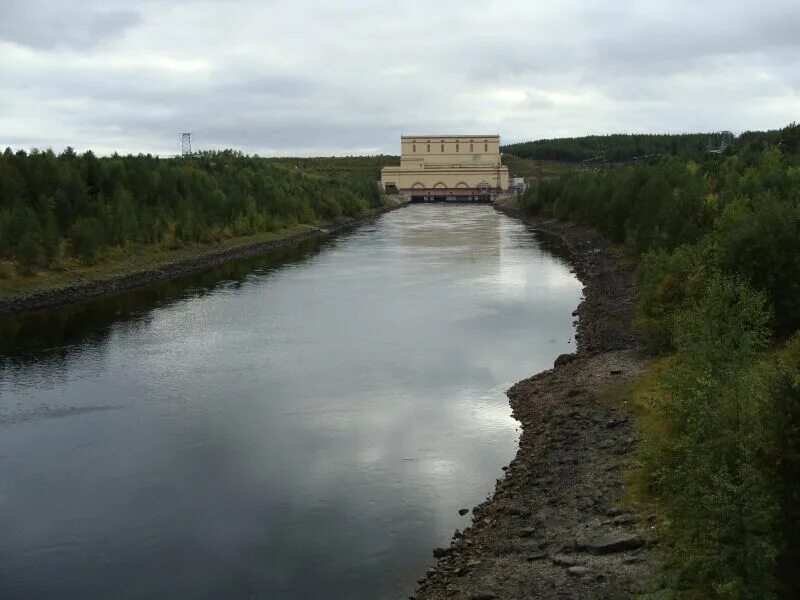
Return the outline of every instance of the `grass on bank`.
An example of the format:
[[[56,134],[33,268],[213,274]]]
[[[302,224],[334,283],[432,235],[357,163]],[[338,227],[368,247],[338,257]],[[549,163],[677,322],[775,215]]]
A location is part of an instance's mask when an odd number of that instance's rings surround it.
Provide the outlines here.
[[[274,231],[261,232],[250,235],[226,237],[216,242],[187,244],[177,248],[171,248],[165,244],[155,244],[125,248],[119,247],[111,249],[97,263],[86,265],[75,259],[66,262],[58,269],[44,269],[28,274],[20,274],[11,261],[0,261],[0,300],[15,300],[43,292],[50,292],[80,284],[88,284],[164,267],[176,263],[238,248],[286,239],[321,228],[325,228],[329,223],[321,221],[291,225]],[[386,196],[385,200],[386,206],[395,206],[404,202],[401,198]],[[363,212],[362,218],[378,213],[379,208]]]
[[[5,300],[19,299],[42,292],[54,291],[76,285],[111,279],[143,271],[156,269],[175,263],[241,247],[288,238],[315,229],[316,225],[298,224],[271,232],[263,232],[251,235],[226,238],[214,243],[205,244],[199,243],[185,245],[179,248],[171,249],[162,244],[110,249],[100,261],[94,264],[86,265],[77,260],[71,260],[64,263],[60,269],[39,270],[30,274],[20,274],[11,262],[0,263],[0,299]]]

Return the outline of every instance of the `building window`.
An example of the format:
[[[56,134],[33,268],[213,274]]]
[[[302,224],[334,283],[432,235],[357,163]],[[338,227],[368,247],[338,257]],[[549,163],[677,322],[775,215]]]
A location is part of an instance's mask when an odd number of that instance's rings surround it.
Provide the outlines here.
[[[474,151],[473,147],[473,143],[470,143],[470,152],[473,152]]]
[[[488,152],[488,143],[485,143],[484,146],[484,151],[487,152]]]
[[[456,152],[459,152],[459,145],[457,142],[455,148]]]
[[[427,150],[425,151],[430,152],[430,145],[428,142],[427,146]]]
[[[412,150],[415,154],[416,152],[416,144],[413,144],[412,146]]]
[[[444,150],[444,144],[441,144],[441,151],[443,154]]]

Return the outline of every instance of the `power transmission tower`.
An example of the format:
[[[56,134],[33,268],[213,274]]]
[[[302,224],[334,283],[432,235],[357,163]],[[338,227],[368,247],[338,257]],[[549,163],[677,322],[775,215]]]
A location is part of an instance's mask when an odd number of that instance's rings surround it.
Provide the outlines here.
[[[192,133],[186,132],[181,134],[181,155],[185,158],[191,157],[192,153],[191,146],[191,141]]]
[[[725,130],[727,131],[722,131],[709,137],[707,153],[718,154],[724,154],[728,149],[733,147],[734,141],[734,136],[732,132]],[[719,145],[717,146],[714,142],[714,136],[719,136]]]

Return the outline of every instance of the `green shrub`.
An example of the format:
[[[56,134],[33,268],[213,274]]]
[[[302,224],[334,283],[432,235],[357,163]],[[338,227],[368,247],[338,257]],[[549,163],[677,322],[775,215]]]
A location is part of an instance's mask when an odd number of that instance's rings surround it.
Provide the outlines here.
[[[638,300],[636,308],[636,324],[644,336],[650,349],[656,352],[664,352],[674,348],[673,334],[675,315],[691,303],[691,299],[701,287],[705,275],[700,250],[695,246],[686,245],[679,248],[672,254],[662,250],[652,251],[643,256],[638,268]]]
[[[702,597],[744,600],[776,597],[775,565],[781,541],[777,525],[780,504],[771,467],[779,452],[772,434],[774,407],[771,401],[769,379],[759,357],[769,341],[769,317],[765,295],[742,283],[714,273],[693,308],[675,316],[676,361],[663,373],[662,386],[664,392],[659,407],[666,425],[666,435],[650,441],[645,455],[655,492],[665,509],[670,526],[669,562],[679,575],[679,588],[699,592]]]
[[[9,261],[0,261],[0,279],[9,279],[14,277],[15,273],[15,269],[13,263]]]

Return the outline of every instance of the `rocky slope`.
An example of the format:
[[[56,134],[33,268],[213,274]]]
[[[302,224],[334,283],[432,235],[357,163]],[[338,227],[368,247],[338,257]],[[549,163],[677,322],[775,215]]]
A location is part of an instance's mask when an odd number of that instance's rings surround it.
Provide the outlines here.
[[[473,509],[473,524],[463,532],[456,532],[450,546],[433,551],[439,563],[428,571],[411,598],[422,600],[461,598],[476,600],[503,599],[605,599],[634,597],[654,588],[652,546],[655,542],[648,516],[626,510],[622,504],[625,473],[633,464],[637,444],[631,417],[612,392],[616,386],[637,376],[644,364],[641,345],[632,328],[634,289],[630,271],[617,264],[608,245],[596,234],[569,223],[533,218],[525,220],[538,231],[559,236],[570,249],[574,268],[584,287],[584,299],[573,315],[578,316],[577,353],[557,358],[554,368],[517,383],[508,392],[515,418],[523,425],[519,451],[489,500]],[[501,209],[515,217],[515,211]]]

